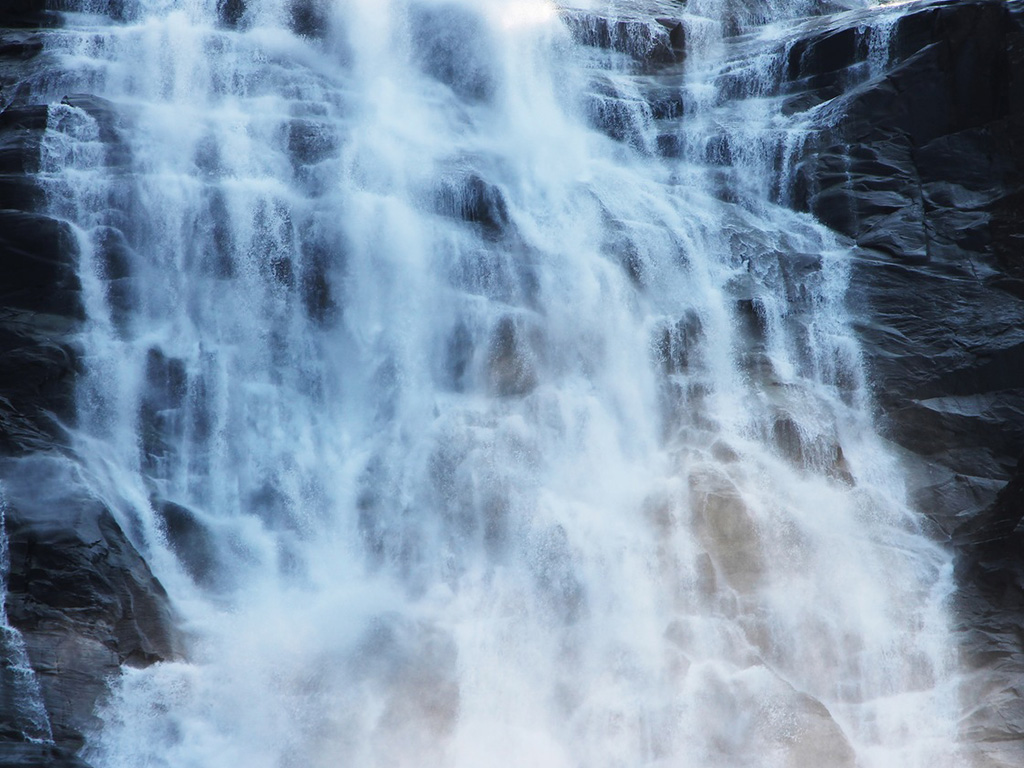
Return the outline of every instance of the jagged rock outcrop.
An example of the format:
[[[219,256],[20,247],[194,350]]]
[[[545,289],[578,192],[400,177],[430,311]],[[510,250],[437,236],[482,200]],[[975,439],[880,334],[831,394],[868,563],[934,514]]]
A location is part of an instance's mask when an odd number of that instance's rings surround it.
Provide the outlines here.
[[[68,225],[45,214],[45,193],[37,182],[42,138],[48,121],[47,94],[34,93],[31,82],[45,82],[46,61],[42,58],[44,29],[57,25],[56,4],[37,0],[9,0],[0,11],[0,266],[0,458],[0,501],[3,505],[1,536],[7,535],[7,573],[0,573],[0,586],[6,581],[4,643],[5,684],[28,672],[11,669],[14,650],[30,664],[47,723],[26,722],[25,707],[12,696],[0,696],[0,767],[82,768],[86,765],[74,757],[86,730],[95,725],[95,708],[121,664],[147,665],[177,652],[168,597],[107,507],[84,491],[68,451],[65,430],[75,419],[75,378],[79,369],[76,336],[84,319],[76,242]],[[50,737],[50,743],[29,740]]]
[[[8,619],[20,632],[40,686],[55,743],[72,749],[81,746],[84,731],[96,724],[94,708],[121,665],[144,666],[175,655],[172,615],[166,594],[108,509],[83,489],[73,465],[62,456],[37,454],[0,463],[0,474],[5,478],[6,524],[10,562],[6,598]]]
[[[1021,4],[977,0],[920,5],[898,19],[887,34],[864,24],[830,29],[789,49],[790,111],[815,109],[810,119],[823,128],[805,148],[795,173],[793,202],[863,247],[855,272],[854,300],[860,302],[877,395],[893,439],[927,461],[929,475],[918,496],[948,531],[988,504],[1009,475],[1024,446],[1024,300],[1021,215],[1024,210],[1024,35],[1020,20]],[[888,49],[890,60],[882,72],[871,72],[871,47]]]
[[[685,54],[685,27],[680,19],[666,16],[657,16],[653,20],[643,15],[620,14],[613,18],[606,15],[578,9],[563,9],[560,16],[573,38],[581,44],[616,51],[626,55],[638,62],[649,67],[683,61]]]
[[[1019,630],[1024,603],[1024,465],[1017,462],[1024,449],[1024,23],[1024,5],[1017,1],[970,0],[915,4],[887,30],[853,21],[828,27],[788,51],[788,112],[804,112],[819,130],[804,149],[794,175],[793,203],[861,245],[851,297],[859,306],[869,361],[889,437],[904,447],[918,483],[917,502],[957,546],[958,613],[968,668],[980,671],[967,685],[964,696],[977,702],[964,721],[965,734],[996,766],[1021,764],[1024,709],[1019,692],[1024,656]]]

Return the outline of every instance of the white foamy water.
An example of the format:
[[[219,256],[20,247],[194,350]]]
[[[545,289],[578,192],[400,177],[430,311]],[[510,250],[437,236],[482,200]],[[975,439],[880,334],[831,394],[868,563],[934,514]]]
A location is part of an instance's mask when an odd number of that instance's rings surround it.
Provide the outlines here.
[[[96,493],[112,507],[170,593],[183,628],[182,658],[122,675],[85,752],[98,768],[606,766],[957,767],[955,652],[943,603],[952,589],[950,555],[929,541],[907,502],[901,468],[872,425],[870,393],[845,302],[849,248],[810,218],[773,204],[784,185],[773,164],[799,146],[805,126],[783,118],[769,87],[780,71],[788,18],[808,12],[810,3],[745,4],[728,24],[718,3],[690,3],[687,61],[647,71],[627,54],[578,46],[561,10],[544,0],[358,0],[306,3],[314,22],[282,0],[251,0],[236,30],[220,25],[213,0],[138,0],[121,23],[73,15],[52,48],[100,101],[53,105],[45,158],[53,209],[77,227],[88,315],[76,445]],[[616,15],[649,20],[678,8],[616,4]],[[646,102],[654,91],[682,114],[667,118]],[[737,25],[749,34],[734,42],[722,35]]]

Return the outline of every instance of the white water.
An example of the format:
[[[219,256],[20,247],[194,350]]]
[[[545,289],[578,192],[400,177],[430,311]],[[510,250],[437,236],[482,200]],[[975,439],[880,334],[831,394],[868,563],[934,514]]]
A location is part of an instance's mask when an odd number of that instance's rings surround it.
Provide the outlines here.
[[[575,46],[553,5],[541,0],[350,0],[322,4],[325,35],[314,40],[291,33],[285,0],[253,0],[238,32],[219,27],[212,0],[139,0],[125,24],[75,15],[57,36],[64,64],[117,108],[113,127],[73,106],[54,105],[47,151],[52,206],[78,228],[88,315],[77,446],[97,492],[114,510],[172,596],[184,630],[183,658],[123,674],[86,752],[97,767],[561,766],[957,766],[955,652],[943,603],[951,589],[950,556],[927,540],[906,500],[899,464],[872,427],[870,395],[845,303],[848,248],[809,218],[773,205],[776,149],[798,147],[802,126],[781,119],[774,99],[756,96],[781,64],[758,39],[785,40],[783,24],[726,44],[716,2],[690,3],[688,62],[646,77],[623,55]],[[656,157],[658,122],[640,97],[653,84],[684,95],[687,114],[673,123],[682,158]],[[596,90],[628,97],[629,141],[616,142],[590,126],[586,112]],[[809,3],[741,8],[744,25],[799,15]],[[715,83],[721,70],[737,72],[750,99],[724,101]],[[163,514],[166,500],[190,509]]]

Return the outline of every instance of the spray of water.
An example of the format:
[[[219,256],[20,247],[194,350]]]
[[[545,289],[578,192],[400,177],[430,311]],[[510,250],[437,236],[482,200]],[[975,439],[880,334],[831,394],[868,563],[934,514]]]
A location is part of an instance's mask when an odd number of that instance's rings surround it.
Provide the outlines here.
[[[96,492],[116,511],[173,597],[188,639],[185,658],[123,673],[86,754],[98,766],[525,766],[955,766],[955,656],[943,604],[951,588],[949,555],[926,539],[906,501],[900,467],[872,425],[869,389],[844,302],[849,249],[812,219],[780,207],[777,162],[807,128],[782,116],[768,88],[780,69],[780,21],[812,10],[807,3],[691,3],[683,17],[687,54],[654,67],[631,55],[666,34],[654,17],[680,8],[610,9],[625,19],[603,50],[578,44],[589,9],[563,9],[543,0],[357,0],[316,3],[253,0],[229,28],[211,0],[135,0],[118,25],[93,15],[71,16],[52,47],[92,97],[51,107],[44,176],[54,210],[76,228],[88,316],[76,446]]]

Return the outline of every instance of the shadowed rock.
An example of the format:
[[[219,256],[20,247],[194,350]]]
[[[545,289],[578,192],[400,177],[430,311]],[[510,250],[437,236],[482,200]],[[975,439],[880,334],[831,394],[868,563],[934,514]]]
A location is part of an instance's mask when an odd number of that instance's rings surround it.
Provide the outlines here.
[[[466,221],[478,225],[485,236],[492,239],[501,236],[508,228],[510,223],[507,203],[501,189],[475,174],[470,174],[464,177],[447,179],[439,187],[435,194],[435,209],[441,214]]]
[[[527,394],[537,386],[535,340],[530,338],[526,328],[511,318],[507,317],[499,321],[491,336],[487,372],[490,389],[499,396],[518,396]]]
[[[1024,483],[1017,459],[1024,451],[1024,152],[1024,34],[1021,2],[962,1],[914,5],[892,28],[889,63],[874,78],[867,78],[865,36],[858,28],[833,29],[794,45],[789,57],[790,111],[814,107],[825,126],[807,145],[796,170],[792,201],[864,248],[854,263],[851,301],[860,314],[868,361],[889,436],[910,451],[915,500],[959,548],[957,608],[968,666],[979,672],[966,695],[980,702],[964,719],[964,733],[992,766],[1021,765],[1024,712],[1018,691],[1024,658],[1019,632],[1024,605],[1024,542],[1020,528]]]
[[[559,14],[573,38],[581,44],[615,51],[625,54],[644,64],[667,64],[680,62],[684,59],[686,31],[681,20],[664,17],[653,18],[615,17],[577,9],[565,9]]]
[[[410,35],[416,61],[424,73],[450,88],[458,96],[468,101],[487,101],[493,96],[498,86],[498,74],[494,66],[489,33],[481,17],[462,6],[452,4],[436,5],[416,5],[410,11]]]
[[[0,746],[0,768],[91,768],[87,764],[76,757],[66,750],[51,744],[2,742]]]
[[[792,194],[795,205],[810,211],[866,249],[853,266],[853,302],[863,312],[863,336],[892,438],[963,478],[979,478],[972,487],[982,489],[986,481],[1005,481],[1024,444],[1024,374],[1018,350],[1024,349],[1020,206],[1024,193],[1024,37],[1018,3],[977,1],[929,4],[912,10],[896,22],[890,42],[892,61],[881,75],[867,81],[863,66],[857,83],[835,77],[825,86],[813,78],[854,68],[866,60],[868,28],[833,29],[792,46],[788,72],[795,90],[818,94],[827,126],[809,142],[797,167]],[[938,508],[922,488],[922,501],[939,517],[955,514],[962,494],[941,494]],[[991,491],[983,491],[975,510],[992,501]]]
[[[57,456],[39,454],[0,463],[7,505],[5,518],[10,556],[7,602],[9,621],[20,632],[40,686],[56,744],[74,749],[81,745],[84,732],[96,726],[95,707],[122,664],[145,666],[176,655],[174,624],[166,594],[108,509],[82,488],[69,461]]]

